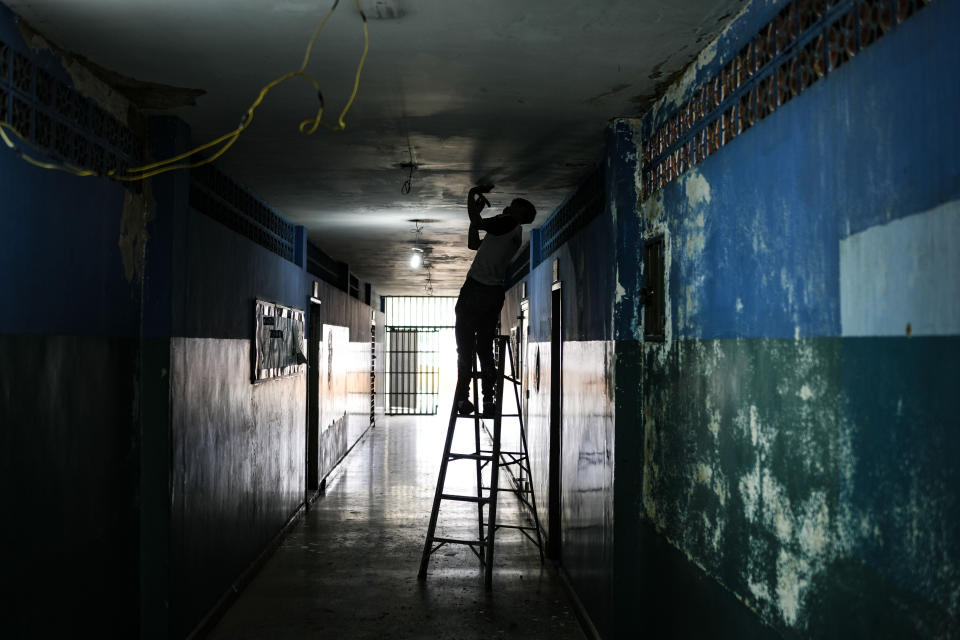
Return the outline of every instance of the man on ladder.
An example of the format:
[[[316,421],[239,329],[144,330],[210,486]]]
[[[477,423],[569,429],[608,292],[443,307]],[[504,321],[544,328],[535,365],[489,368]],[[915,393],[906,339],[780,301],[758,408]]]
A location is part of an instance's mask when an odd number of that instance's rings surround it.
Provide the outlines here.
[[[507,267],[521,245],[522,230],[521,225],[533,222],[537,212],[531,202],[517,197],[499,215],[485,219],[479,214],[490,204],[484,195],[494,189],[492,184],[474,186],[468,193],[468,213],[470,220],[468,235],[468,247],[477,252],[460,292],[456,306],[456,320],[455,331],[458,355],[458,379],[454,401],[459,415],[470,415],[476,409],[468,397],[474,354],[480,359],[484,417],[493,417],[496,410],[494,398],[497,372],[493,352],[493,342],[504,299],[504,284]],[[481,240],[479,231],[486,231],[485,237]]]

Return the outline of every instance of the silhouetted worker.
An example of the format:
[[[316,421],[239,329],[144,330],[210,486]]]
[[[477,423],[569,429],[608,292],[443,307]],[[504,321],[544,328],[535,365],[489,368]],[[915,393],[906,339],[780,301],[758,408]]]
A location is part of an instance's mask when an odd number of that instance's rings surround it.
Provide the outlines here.
[[[493,352],[493,341],[504,299],[504,282],[508,265],[520,247],[522,234],[521,224],[531,224],[537,213],[531,202],[521,198],[514,199],[502,214],[485,219],[480,216],[481,210],[490,204],[483,194],[493,190],[493,184],[474,186],[468,193],[468,212],[470,219],[468,247],[477,252],[460,292],[456,307],[456,336],[458,356],[458,381],[454,399],[459,415],[469,415],[476,409],[468,398],[472,367],[475,352],[480,360],[483,403],[483,415],[492,417],[496,412],[495,399],[496,367]],[[487,232],[481,241],[479,231]]]

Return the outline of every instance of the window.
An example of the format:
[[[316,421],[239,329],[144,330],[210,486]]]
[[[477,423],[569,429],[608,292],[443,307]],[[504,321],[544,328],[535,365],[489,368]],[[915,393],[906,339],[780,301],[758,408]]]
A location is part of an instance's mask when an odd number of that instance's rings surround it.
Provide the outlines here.
[[[664,341],[665,309],[665,282],[663,250],[664,246],[664,239],[662,235],[648,240],[645,245],[644,270],[644,286],[640,292],[640,302],[644,308],[643,320],[644,324],[644,339],[648,341]]]

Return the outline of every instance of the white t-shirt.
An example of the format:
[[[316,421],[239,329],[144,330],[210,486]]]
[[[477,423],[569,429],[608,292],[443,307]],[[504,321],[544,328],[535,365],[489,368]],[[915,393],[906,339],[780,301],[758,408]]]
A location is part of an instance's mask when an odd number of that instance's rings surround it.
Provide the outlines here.
[[[467,275],[482,284],[503,286],[506,276],[506,272],[511,260],[520,248],[522,239],[522,232],[521,225],[517,224],[513,229],[502,235],[496,235],[488,231],[483,239]]]

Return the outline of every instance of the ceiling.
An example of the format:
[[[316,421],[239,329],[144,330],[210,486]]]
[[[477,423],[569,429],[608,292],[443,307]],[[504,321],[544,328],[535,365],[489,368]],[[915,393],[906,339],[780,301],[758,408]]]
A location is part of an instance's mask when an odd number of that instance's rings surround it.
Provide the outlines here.
[[[370,48],[357,97],[342,132],[321,129],[309,138],[298,133],[298,124],[316,111],[315,90],[298,79],[274,89],[257,112],[252,126],[217,164],[294,222],[306,226],[311,240],[384,294],[422,295],[427,272],[410,268],[408,261],[415,237],[413,220],[421,220],[434,294],[455,294],[469,265],[465,195],[471,185],[482,180],[497,184],[490,199],[497,212],[519,195],[534,202],[539,226],[601,158],[608,119],[640,114],[744,4],[745,0],[361,0],[369,21]],[[139,80],[205,90],[194,105],[170,109],[191,124],[196,144],[232,130],[263,85],[300,65],[309,38],[333,2],[322,0],[2,0],[49,39],[103,67]],[[349,96],[363,45],[362,23],[352,0],[342,0],[318,39],[307,71],[319,79],[326,102],[325,119],[333,123]],[[411,163],[415,163],[409,195],[400,193]]]

